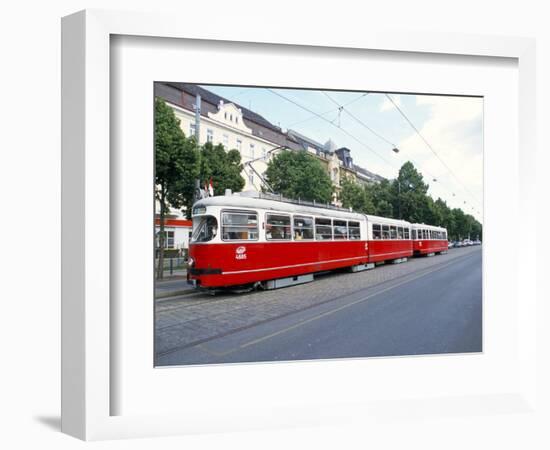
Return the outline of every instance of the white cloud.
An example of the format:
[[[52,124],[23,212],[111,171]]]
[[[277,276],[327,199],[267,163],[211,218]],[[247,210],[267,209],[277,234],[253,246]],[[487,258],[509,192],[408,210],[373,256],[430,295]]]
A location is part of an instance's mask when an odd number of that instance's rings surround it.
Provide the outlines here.
[[[473,210],[482,213],[483,187],[482,122],[483,100],[479,98],[433,96],[417,96],[416,101],[418,106],[429,108],[429,118],[422,124],[415,124],[424,138],[428,141],[439,157],[435,155],[417,134],[412,129],[410,135],[398,144],[403,162],[410,159],[422,173],[425,179],[430,185],[430,193],[434,198],[441,197],[452,207],[459,207],[481,220],[481,215]],[[438,182],[432,182],[435,176]],[[406,110],[408,117],[414,121]]]

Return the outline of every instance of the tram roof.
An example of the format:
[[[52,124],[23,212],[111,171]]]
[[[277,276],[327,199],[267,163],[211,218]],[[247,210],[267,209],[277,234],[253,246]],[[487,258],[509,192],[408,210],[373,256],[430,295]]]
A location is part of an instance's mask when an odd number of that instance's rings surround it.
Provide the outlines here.
[[[374,222],[410,225],[410,223],[402,220],[387,218],[350,211],[347,211],[343,208],[318,206],[314,206],[297,202],[293,203],[286,201],[264,198],[260,198],[250,195],[231,194],[233,195],[228,195],[208,197],[197,201],[193,206],[214,206],[232,208],[239,208],[260,209],[297,214],[303,214],[349,219],[374,221]]]
[[[425,229],[440,231],[446,231],[446,228],[437,226],[420,223],[413,223],[412,226],[415,229],[420,229],[418,228]]]
[[[364,219],[365,215],[342,209],[335,209],[318,206],[320,207],[302,204],[276,200],[233,194],[229,195],[208,197],[197,201],[193,206],[215,206],[231,208],[239,208],[260,209],[297,214],[303,214],[351,219],[359,220]]]

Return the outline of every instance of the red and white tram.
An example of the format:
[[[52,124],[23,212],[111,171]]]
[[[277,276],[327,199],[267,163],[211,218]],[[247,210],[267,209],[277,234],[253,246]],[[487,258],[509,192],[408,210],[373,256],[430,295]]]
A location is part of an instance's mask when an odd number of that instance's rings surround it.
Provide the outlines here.
[[[356,213],[342,209],[311,206],[270,199],[235,194],[224,196],[216,196],[200,200],[193,206],[193,233],[189,253],[189,278],[197,287],[216,288],[259,284],[264,286],[272,280],[288,279],[288,285],[300,282],[298,278],[318,272],[348,267],[355,271],[373,268],[376,262],[387,261],[402,262],[413,255],[414,225],[404,221]]]
[[[448,250],[447,230],[445,228],[423,224],[412,224],[412,228],[413,250],[415,255],[433,255],[437,253],[442,253]]]

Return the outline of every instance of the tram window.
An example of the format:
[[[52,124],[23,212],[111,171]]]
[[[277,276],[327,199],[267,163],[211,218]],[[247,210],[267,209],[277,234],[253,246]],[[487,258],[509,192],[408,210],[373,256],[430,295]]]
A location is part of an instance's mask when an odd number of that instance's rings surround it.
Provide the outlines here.
[[[410,238],[410,231],[408,227],[405,227],[404,230],[404,239],[409,240]]]
[[[390,239],[390,229],[388,225],[382,225],[382,239]]]
[[[377,224],[373,224],[373,239],[377,240],[378,239],[382,239],[382,234],[381,225]]]
[[[204,216],[200,217],[195,217],[193,220],[193,227],[192,242],[207,242],[213,239],[216,235],[218,226],[216,218],[212,216]]]
[[[443,231],[443,239],[446,240],[447,240],[447,232],[445,231]]]
[[[415,229],[413,229],[412,232],[412,239],[415,240],[417,239],[416,233],[417,233]]]
[[[360,223],[358,222],[354,222],[350,221],[349,223],[348,221],[348,227],[349,239],[352,240],[359,240],[360,238]]]
[[[390,226],[390,231],[391,239],[397,239],[397,227],[395,226]]]
[[[294,239],[297,240],[314,239],[313,224],[313,219],[310,217],[294,216]]]
[[[397,229],[397,233],[398,239],[402,239],[404,238],[403,235],[403,227],[398,227]]]
[[[347,223],[346,221],[338,220],[334,220],[333,223],[334,239],[336,240],[340,240],[347,239]]]
[[[315,218],[315,232],[317,240],[332,240],[332,220],[323,218]]]
[[[291,225],[290,216],[284,215],[266,214],[266,239],[271,240],[290,240],[292,235],[291,234]]]
[[[222,240],[258,240],[258,225],[257,214],[253,213],[232,213],[224,212],[222,215]]]

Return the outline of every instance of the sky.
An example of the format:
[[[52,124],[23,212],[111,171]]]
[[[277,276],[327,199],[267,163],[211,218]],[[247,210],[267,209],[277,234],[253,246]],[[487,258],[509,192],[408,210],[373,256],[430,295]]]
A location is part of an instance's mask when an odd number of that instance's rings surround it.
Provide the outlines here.
[[[257,113],[284,130],[292,129],[321,143],[331,139],[340,147],[350,148],[354,163],[390,179],[395,178],[401,165],[410,160],[420,172],[429,186],[429,193],[434,199],[441,198],[452,208],[460,208],[483,223],[483,99],[479,97],[466,97],[431,95],[398,94],[288,89],[271,89],[251,87],[202,86],[209,90]],[[396,154],[393,150],[394,146],[400,150]]]

